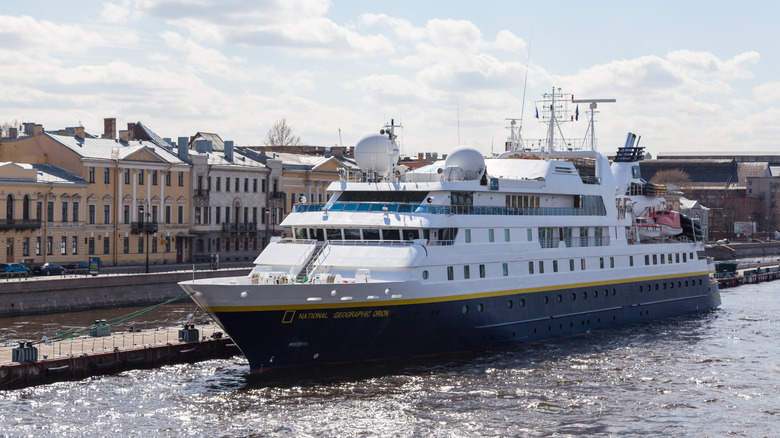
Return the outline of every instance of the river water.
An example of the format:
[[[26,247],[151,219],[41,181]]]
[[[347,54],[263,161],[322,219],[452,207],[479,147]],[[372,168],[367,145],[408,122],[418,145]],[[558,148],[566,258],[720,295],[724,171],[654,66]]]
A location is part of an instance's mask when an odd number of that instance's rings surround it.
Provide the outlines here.
[[[723,290],[721,309],[712,312],[605,331],[499,351],[400,363],[371,365],[320,372],[315,376],[288,376],[273,379],[248,375],[248,365],[242,357],[145,370],[10,391],[0,391],[0,436],[19,437],[185,436],[204,437],[294,436],[339,437],[347,436],[456,437],[493,436],[778,436],[780,417],[780,281]],[[34,317],[23,328],[18,318],[0,319],[0,327],[17,331],[34,330],[60,317],[78,326],[78,319],[109,319],[91,313]],[[168,318],[179,322],[195,309],[189,304],[174,304],[148,315],[153,326]]]

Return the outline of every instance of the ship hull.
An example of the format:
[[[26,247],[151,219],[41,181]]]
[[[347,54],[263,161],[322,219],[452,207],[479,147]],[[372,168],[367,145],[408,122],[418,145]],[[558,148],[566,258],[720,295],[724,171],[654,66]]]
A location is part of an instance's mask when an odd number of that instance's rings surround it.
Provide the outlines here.
[[[415,357],[509,347],[521,344],[714,309],[720,305],[719,291],[706,273],[673,278],[571,287],[557,287],[531,292],[518,290],[480,295],[470,294],[464,300],[454,297],[427,301],[418,299],[408,303],[383,302],[320,306],[270,306],[266,309],[255,307],[210,307],[202,300],[195,300],[215,318],[248,359],[252,373],[262,373],[285,368],[336,364]],[[200,285],[198,289],[208,297],[208,286]]]

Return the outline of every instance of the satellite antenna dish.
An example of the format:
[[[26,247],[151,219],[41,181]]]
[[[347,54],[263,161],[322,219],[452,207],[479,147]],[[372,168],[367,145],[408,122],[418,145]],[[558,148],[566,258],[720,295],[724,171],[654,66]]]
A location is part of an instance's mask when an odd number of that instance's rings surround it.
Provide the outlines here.
[[[299,196],[298,199],[298,203],[303,204],[305,204],[307,202],[307,198],[304,196]]]

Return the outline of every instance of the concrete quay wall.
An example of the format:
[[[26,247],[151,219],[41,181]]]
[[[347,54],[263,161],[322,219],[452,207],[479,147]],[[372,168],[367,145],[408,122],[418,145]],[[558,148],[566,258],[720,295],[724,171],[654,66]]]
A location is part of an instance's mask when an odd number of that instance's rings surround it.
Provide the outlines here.
[[[193,279],[193,271],[180,271],[163,273],[107,275],[67,277],[45,277],[39,278],[0,280],[0,317],[17,316],[29,314],[62,312],[135,305],[142,305],[158,303],[175,297],[183,293],[177,282]],[[250,268],[239,268],[195,272],[195,279],[248,275]]]
[[[712,257],[716,260],[732,260],[736,259],[769,257],[780,255],[780,242],[774,241],[769,242],[753,242],[747,243],[737,242],[733,242],[729,244],[716,244],[705,247],[704,256]]]

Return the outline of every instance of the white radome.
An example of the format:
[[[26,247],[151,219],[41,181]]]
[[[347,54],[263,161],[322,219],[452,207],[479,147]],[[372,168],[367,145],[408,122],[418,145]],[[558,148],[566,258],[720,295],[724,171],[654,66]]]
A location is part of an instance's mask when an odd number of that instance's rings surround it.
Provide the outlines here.
[[[375,134],[369,134],[362,137],[357,143],[355,147],[354,154],[355,161],[362,171],[369,172],[386,173],[393,165],[397,163],[400,155],[399,149],[396,143],[389,139],[387,135]]]

